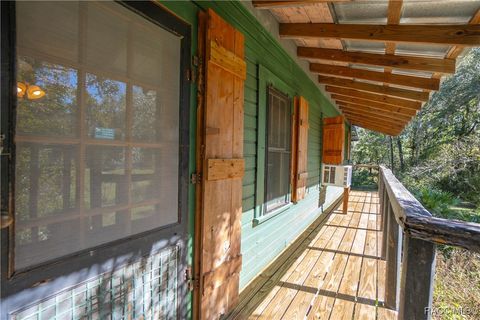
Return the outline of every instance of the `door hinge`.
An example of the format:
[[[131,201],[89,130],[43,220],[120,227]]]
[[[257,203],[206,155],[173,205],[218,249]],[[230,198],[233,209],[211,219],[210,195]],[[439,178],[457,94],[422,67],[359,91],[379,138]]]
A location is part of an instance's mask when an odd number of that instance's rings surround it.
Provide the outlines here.
[[[199,63],[199,57],[196,55],[192,57],[192,65],[196,67],[198,67]]]
[[[201,182],[201,173],[200,173],[195,172],[191,174],[191,183],[193,184],[197,184]]]
[[[190,68],[186,70],[186,75],[187,81],[191,82],[195,82],[196,80],[196,74],[194,70]]]
[[[184,280],[186,281],[187,287],[190,292],[194,291],[194,290],[199,288],[199,280],[193,277],[193,273],[191,267],[187,267],[184,274],[185,276]]]

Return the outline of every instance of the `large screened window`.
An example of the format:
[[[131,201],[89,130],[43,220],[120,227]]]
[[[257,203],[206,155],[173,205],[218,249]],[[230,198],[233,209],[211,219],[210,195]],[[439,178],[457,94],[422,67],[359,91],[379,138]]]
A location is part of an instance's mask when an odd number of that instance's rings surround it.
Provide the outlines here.
[[[14,261],[16,269],[24,268],[85,249],[178,222],[179,218],[179,127],[181,38],[165,30],[118,4],[111,2],[28,2],[18,1],[16,6],[17,42],[17,94],[15,178],[15,230]]]
[[[266,173],[266,212],[267,214],[289,203],[290,201],[290,168],[291,146],[291,103],[289,97],[273,88],[269,86],[268,91],[267,126],[267,136]]]

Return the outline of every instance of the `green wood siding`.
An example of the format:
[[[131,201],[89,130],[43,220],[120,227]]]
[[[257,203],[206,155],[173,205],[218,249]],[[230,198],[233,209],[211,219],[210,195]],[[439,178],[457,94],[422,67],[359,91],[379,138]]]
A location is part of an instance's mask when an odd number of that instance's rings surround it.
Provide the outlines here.
[[[245,35],[245,51],[247,66],[247,78],[245,82],[244,148],[245,166],[245,175],[243,179],[242,251],[243,261],[241,276],[241,287],[243,287],[263,269],[316,218],[322,213],[317,209],[318,197],[318,188],[321,160],[321,142],[322,116],[335,116],[339,114],[322,94],[314,83],[292,58],[240,2],[221,1],[215,2],[208,1],[194,2],[172,1],[173,2],[161,1],[164,5],[192,25],[193,38],[196,39],[197,12],[201,9],[211,8]],[[303,96],[309,101],[308,174],[308,193],[305,199],[274,217],[254,227],[255,210],[259,203],[259,176],[263,177],[263,167],[258,167],[259,157],[264,157],[264,149],[259,153],[258,137],[265,134],[265,123],[259,123],[259,113],[266,108],[266,95],[259,96],[266,88],[260,88],[259,73],[261,69],[266,69],[275,78],[280,80],[290,93]],[[328,202],[331,202],[341,194],[341,189],[332,188],[328,194]],[[194,134],[195,122],[193,117],[192,122],[192,131]],[[193,209],[193,196],[189,202]],[[193,210],[190,221],[193,221]],[[195,45],[191,48],[195,52]],[[192,103],[197,102],[192,98]]]

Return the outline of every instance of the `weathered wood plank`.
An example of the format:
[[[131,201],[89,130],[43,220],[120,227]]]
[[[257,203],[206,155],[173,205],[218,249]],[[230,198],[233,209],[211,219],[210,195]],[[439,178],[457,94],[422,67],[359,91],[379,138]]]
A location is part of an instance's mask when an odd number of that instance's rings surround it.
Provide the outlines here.
[[[325,90],[330,93],[338,94],[355,98],[359,98],[365,100],[391,105],[395,107],[400,107],[417,111],[421,109],[422,103],[415,101],[388,96],[386,95],[370,93],[353,89],[349,89],[327,85]]]
[[[341,105],[361,110],[365,110],[369,112],[385,112],[394,115],[399,115],[410,118],[417,114],[418,110],[414,110],[409,108],[404,108],[400,105],[394,106],[390,104],[380,103],[382,102],[376,102],[369,100],[362,99],[358,97],[355,97],[337,94],[331,94],[331,98]]]
[[[339,77],[351,79],[360,79],[390,84],[394,84],[408,87],[417,88],[428,90],[438,90],[440,85],[439,79],[402,75],[368,70],[341,66],[335,66],[326,64],[310,63],[310,71],[318,74],[327,75],[333,77]]]
[[[399,226],[394,218],[390,217],[388,221],[387,243],[386,260],[386,269],[385,292],[385,306],[394,310],[398,309],[400,285],[400,276],[401,254],[402,233]],[[388,205],[386,214],[393,215],[392,208]]]
[[[402,265],[401,288],[399,311],[399,319],[431,319],[432,314],[431,312],[433,293],[433,282],[435,271],[435,244],[425,241],[413,238],[405,235],[403,247],[404,252]]]
[[[379,94],[394,97],[410,100],[423,102],[428,101],[429,97],[429,92],[416,91],[405,89],[398,88],[394,87],[390,87],[352,80],[325,76],[318,76],[318,81],[323,84],[328,85],[340,87],[347,88]]]
[[[480,45],[480,25],[381,25],[359,24],[344,24],[322,23],[281,23],[279,27],[279,33],[281,38],[327,38],[378,41],[437,44],[475,46]]]
[[[276,0],[278,1],[270,0],[253,0],[252,3],[255,8],[260,9],[284,8],[286,8],[305,6],[319,3],[338,2],[348,2],[353,0]]]
[[[244,168],[245,164],[244,159],[207,159],[207,180],[213,181],[216,180],[229,179],[242,178],[245,172]]]
[[[365,64],[368,65],[421,71],[436,72],[444,74],[451,74],[455,73],[455,59],[440,59],[420,57],[382,54],[378,54],[359,52],[353,52],[334,49],[303,47],[297,47],[297,55],[301,58],[337,61],[351,63]]]

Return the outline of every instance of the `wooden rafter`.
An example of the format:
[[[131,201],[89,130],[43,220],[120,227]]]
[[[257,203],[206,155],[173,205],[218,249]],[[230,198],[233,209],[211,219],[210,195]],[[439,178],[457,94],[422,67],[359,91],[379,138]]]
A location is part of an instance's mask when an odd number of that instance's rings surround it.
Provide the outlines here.
[[[382,125],[382,126],[400,129],[404,127],[405,123],[397,122],[394,121],[390,119],[382,118],[384,119],[379,119],[378,117],[374,117],[363,115],[358,115],[353,113],[347,112],[346,111],[345,116],[350,118],[354,118],[358,120],[369,121],[378,125]]]
[[[342,62],[363,64],[367,65],[412,70],[453,74],[455,71],[455,59],[440,59],[420,57],[382,54],[376,54],[360,52],[351,52],[335,49],[330,49],[306,47],[297,47],[297,55],[302,58],[326,60]]]
[[[346,116],[347,120],[353,124],[359,125],[362,126],[367,126],[370,128],[368,129],[377,130],[374,128],[382,129],[389,132],[390,133],[399,133],[404,129],[402,128],[396,127],[392,128],[391,126],[381,124],[375,121],[371,121],[359,118],[357,118],[350,116]]]
[[[317,23],[281,23],[279,29],[280,38],[302,38],[306,39],[317,38],[325,38],[346,39],[370,41],[416,43],[446,45],[480,46],[480,25],[465,25],[383,25],[349,24]]]
[[[410,119],[416,115],[416,111],[409,109],[400,109],[396,107],[389,105],[376,106],[372,106],[371,102],[361,102],[355,103],[344,101],[342,101],[346,99],[340,100],[335,100],[336,104],[345,107],[352,109],[359,110],[363,112],[379,113],[386,114],[390,114],[393,116],[397,116],[403,119]]]
[[[384,95],[379,94],[375,94],[362,91],[338,87],[328,85],[324,88],[328,92],[362,99],[391,105],[398,106],[409,109],[412,109],[416,111],[420,109],[422,105],[420,102],[403,99]]]
[[[349,120],[347,119],[351,124],[357,126],[370,130],[374,131],[393,136],[396,136],[400,134],[402,130],[394,130],[373,125],[373,124],[358,122],[360,121]]]
[[[252,3],[255,8],[260,9],[286,8],[303,6],[310,5],[318,3],[339,2],[349,2],[353,0],[271,0],[273,1],[265,0],[253,0]]]
[[[387,25],[399,25],[402,13],[403,4],[403,0],[389,0],[387,20]],[[396,48],[396,42],[387,42],[385,45],[385,53],[391,55],[395,54]],[[383,70],[388,74],[391,74],[393,70],[389,66]],[[384,83],[384,85],[388,86],[388,83]]]
[[[348,114],[350,115],[346,115],[346,118],[350,121],[358,123],[367,124],[373,126],[384,128],[388,130],[395,131],[399,132],[399,131],[403,130],[404,126],[398,125],[393,125],[389,123],[383,122],[381,122],[376,119],[355,116]]]
[[[355,97],[345,96],[337,94],[332,94],[331,96],[333,100],[337,103],[345,105],[346,104],[353,106],[353,107],[364,108],[368,110],[374,110],[383,111],[395,114],[398,114],[410,117],[416,116],[417,111],[412,109],[404,108],[387,104],[376,102]]]
[[[319,76],[318,81],[323,84],[340,87],[349,88],[362,91],[371,92],[376,94],[380,94],[393,97],[416,101],[428,101],[429,97],[429,93],[427,92],[415,91],[393,87],[386,87],[379,85],[356,81],[348,79],[344,79],[331,77]]]
[[[349,118],[360,120],[369,121],[373,123],[387,127],[402,129],[405,125],[407,123],[401,122],[397,122],[394,120],[386,118],[382,118],[375,116],[374,117],[365,115],[360,115],[353,113],[349,112],[345,112],[344,115]]]
[[[388,73],[386,72],[379,72],[362,69],[354,69],[354,68],[324,64],[310,63],[310,71],[318,74],[327,75],[334,77],[342,77],[350,79],[360,79],[385,83],[400,85],[415,88],[430,90],[438,90],[440,83],[439,79],[435,79],[402,75]]]
[[[339,107],[342,111],[349,112],[361,115],[363,114],[368,116],[393,119],[402,123],[406,123],[411,120],[412,117],[394,113],[372,109],[365,108],[359,107],[355,105],[344,103],[338,102]]]

